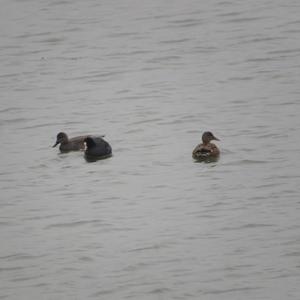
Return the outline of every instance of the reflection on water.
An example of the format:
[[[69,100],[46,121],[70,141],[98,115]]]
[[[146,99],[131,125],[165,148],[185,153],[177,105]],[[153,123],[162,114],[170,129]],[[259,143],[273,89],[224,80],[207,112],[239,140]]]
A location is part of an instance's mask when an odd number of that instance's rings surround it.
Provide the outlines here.
[[[197,163],[205,162],[203,163],[215,163],[219,160],[220,156],[214,157],[216,156],[203,156],[201,157],[200,157],[196,159],[193,160]]]
[[[87,162],[95,162],[97,161],[106,159],[112,157],[112,154],[101,156],[92,156],[85,154],[84,157]]]
[[[0,129],[2,140],[0,162],[1,208],[0,235],[2,242],[0,252],[0,299],[7,299],[203,299],[299,299],[299,199],[298,186],[300,165],[294,154],[299,152],[299,29],[299,1],[187,1],[51,1],[19,1],[3,0],[1,4],[0,92],[1,96]],[[62,130],[73,136],[88,134],[106,134],[114,151],[113,157],[88,164],[82,151],[62,154],[52,148],[54,135]],[[194,163],[191,153],[201,134],[208,129],[223,138],[219,144],[221,155],[219,160]]]

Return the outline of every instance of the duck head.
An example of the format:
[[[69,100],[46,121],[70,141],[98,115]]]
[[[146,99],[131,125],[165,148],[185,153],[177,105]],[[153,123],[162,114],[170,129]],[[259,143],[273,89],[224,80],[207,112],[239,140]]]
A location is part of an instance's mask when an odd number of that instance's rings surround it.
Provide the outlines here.
[[[66,133],[62,132],[61,132],[57,134],[57,138],[55,144],[52,146],[55,147],[59,144],[61,143],[65,143],[68,142],[68,137]]]
[[[212,133],[213,132],[208,131],[206,132],[204,132],[202,136],[202,137],[203,144],[208,144],[210,141],[215,140],[219,141],[219,139],[215,137]]]
[[[91,137],[86,137],[88,138],[85,138],[84,142],[86,146],[87,149],[89,149],[95,146],[96,146],[95,140]]]

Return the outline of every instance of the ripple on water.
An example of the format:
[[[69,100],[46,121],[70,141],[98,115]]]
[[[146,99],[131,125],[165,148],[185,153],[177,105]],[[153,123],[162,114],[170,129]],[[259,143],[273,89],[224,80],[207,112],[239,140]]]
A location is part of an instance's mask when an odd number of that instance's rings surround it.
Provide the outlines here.
[[[78,221],[70,222],[51,224],[46,226],[45,229],[62,228],[74,227],[78,227],[86,225],[94,224],[98,224],[103,223],[99,220],[87,220],[83,221]]]
[[[78,298],[131,299],[276,299],[297,300],[299,293],[299,176],[298,143],[299,119],[299,17],[297,1],[277,3],[269,0],[251,1],[190,1],[188,6],[185,1],[96,1],[92,0],[56,1],[26,1],[1,1],[1,15],[0,92],[2,100],[0,110],[2,146],[0,179],[1,191],[0,209],[1,213],[0,226],[2,241],[0,249],[1,299],[74,299]],[[63,154],[52,148],[56,134],[63,130],[72,133],[106,133],[114,146],[114,155],[110,160],[89,164],[85,162],[82,152]],[[221,150],[220,160],[211,164],[195,164],[190,154],[206,129],[212,130],[222,139],[218,144]]]

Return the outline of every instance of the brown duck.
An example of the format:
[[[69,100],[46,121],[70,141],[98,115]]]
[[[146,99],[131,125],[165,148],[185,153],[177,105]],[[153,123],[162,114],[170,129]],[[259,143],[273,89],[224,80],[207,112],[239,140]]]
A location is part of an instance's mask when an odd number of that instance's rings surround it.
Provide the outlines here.
[[[73,151],[84,150],[85,148],[85,139],[89,136],[87,135],[83,136],[79,136],[71,138],[68,138],[67,134],[63,132],[61,132],[57,134],[57,138],[56,143],[52,146],[55,147],[59,144],[60,144],[59,148],[61,152],[66,152]]]
[[[209,158],[215,158],[219,156],[220,152],[218,148],[215,144],[211,143],[212,140],[216,140],[219,141],[219,139],[214,136],[211,132],[208,131],[203,133],[202,138],[202,143],[196,146],[196,147],[193,151],[192,155],[194,159],[199,160]]]

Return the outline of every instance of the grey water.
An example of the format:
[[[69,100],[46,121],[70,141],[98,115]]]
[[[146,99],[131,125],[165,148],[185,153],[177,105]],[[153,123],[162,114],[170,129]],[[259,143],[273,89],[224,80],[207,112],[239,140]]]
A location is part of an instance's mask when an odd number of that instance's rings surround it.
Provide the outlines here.
[[[300,1],[258,0],[251,1],[223,0],[201,1],[73,0],[40,1],[2,0],[0,14],[0,124],[1,144],[0,167],[0,299],[265,299],[300,299],[300,199],[299,195],[300,163],[300,117]],[[113,148],[113,158],[90,163],[85,160],[82,152],[62,153],[52,146],[59,131],[64,131],[71,136],[86,134],[104,135]],[[195,163],[191,155],[204,130],[211,130],[220,140],[217,144],[221,151],[220,160],[212,163]]]

